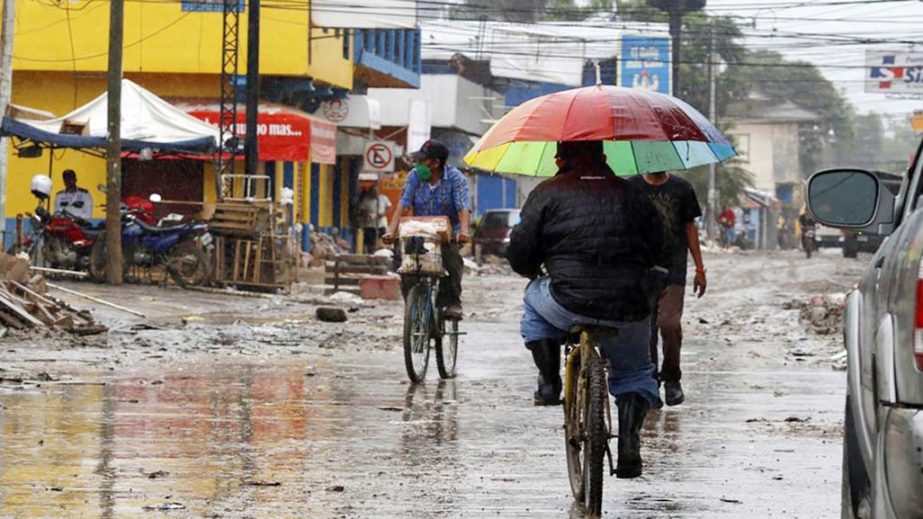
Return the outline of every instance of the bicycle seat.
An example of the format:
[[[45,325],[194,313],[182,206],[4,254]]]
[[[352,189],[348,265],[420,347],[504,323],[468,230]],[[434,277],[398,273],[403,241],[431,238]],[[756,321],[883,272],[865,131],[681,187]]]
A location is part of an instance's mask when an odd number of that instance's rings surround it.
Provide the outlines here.
[[[568,331],[568,335],[580,335],[584,331],[589,331],[592,326],[587,324],[575,324],[570,327]]]
[[[598,340],[605,340],[605,338],[613,338],[619,335],[618,329],[602,325],[598,325],[582,323],[579,323],[571,326],[568,330],[566,342],[573,344],[579,344],[582,331],[592,334]]]

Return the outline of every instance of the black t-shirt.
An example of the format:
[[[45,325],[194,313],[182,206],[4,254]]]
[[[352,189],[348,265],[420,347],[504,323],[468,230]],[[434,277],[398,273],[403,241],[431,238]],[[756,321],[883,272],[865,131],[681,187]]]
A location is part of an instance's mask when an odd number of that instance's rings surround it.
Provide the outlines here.
[[[648,195],[660,213],[664,227],[663,249],[658,264],[670,270],[666,278],[667,284],[685,284],[688,253],[688,241],[685,230],[687,224],[703,215],[694,190],[689,182],[671,174],[665,183],[657,186],[649,184],[640,176],[630,178],[629,181]]]

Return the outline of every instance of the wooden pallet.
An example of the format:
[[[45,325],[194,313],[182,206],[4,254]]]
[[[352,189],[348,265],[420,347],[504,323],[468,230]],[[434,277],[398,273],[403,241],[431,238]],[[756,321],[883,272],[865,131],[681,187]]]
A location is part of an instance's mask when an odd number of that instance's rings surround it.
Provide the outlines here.
[[[208,225],[215,238],[213,273],[214,284],[221,286],[235,286],[262,289],[290,289],[297,266],[291,245],[292,236],[276,233],[276,229],[288,227],[285,208],[268,202],[225,202],[216,204]]]
[[[381,256],[354,254],[338,254],[325,262],[325,275],[324,284],[330,286],[324,290],[326,294],[342,291],[359,294],[359,280],[362,275],[385,275],[389,269],[390,258]]]
[[[214,213],[209,221],[209,229],[218,234],[225,234],[250,236],[266,232],[270,226],[270,208],[267,204],[247,203],[220,203],[215,205]]]

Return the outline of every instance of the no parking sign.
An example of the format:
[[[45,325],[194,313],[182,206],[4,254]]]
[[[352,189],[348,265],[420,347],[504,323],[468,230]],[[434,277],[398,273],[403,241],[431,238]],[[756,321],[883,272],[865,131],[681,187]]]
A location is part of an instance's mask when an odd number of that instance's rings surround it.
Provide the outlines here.
[[[391,172],[394,170],[394,152],[391,143],[382,141],[374,141],[366,144],[364,155],[364,171]]]

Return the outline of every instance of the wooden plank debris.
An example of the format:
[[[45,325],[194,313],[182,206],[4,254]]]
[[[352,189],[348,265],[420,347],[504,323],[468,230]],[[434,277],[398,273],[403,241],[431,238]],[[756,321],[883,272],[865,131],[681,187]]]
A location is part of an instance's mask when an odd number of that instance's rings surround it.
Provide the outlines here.
[[[107,331],[107,327],[96,323],[88,312],[78,310],[50,296],[39,293],[38,289],[16,281],[0,279],[0,324],[19,330],[34,328],[42,328],[55,327],[80,335],[89,335]]]

